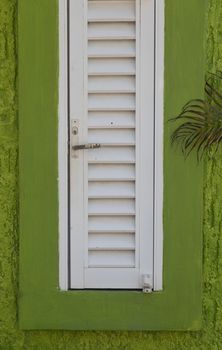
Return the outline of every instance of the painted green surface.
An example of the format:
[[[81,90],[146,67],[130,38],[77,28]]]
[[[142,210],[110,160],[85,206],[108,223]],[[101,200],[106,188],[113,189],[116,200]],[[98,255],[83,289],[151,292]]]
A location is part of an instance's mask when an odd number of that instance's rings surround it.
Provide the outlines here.
[[[221,177],[222,169],[222,153],[215,159],[205,164],[204,226],[204,270],[203,327],[202,332],[157,332],[153,333],[147,332],[83,332],[61,331],[29,331],[23,332],[18,330],[17,313],[18,281],[18,192],[17,181],[18,175],[17,152],[17,124],[16,75],[16,55],[15,44],[16,12],[16,0],[0,0],[0,7],[0,155],[0,350],[60,350],[89,350],[93,349],[104,350],[189,350],[220,350],[222,346],[222,301],[221,297],[222,289],[222,242],[221,215],[222,181]],[[210,70],[217,68],[222,69],[222,0],[217,0],[209,0],[207,42],[207,65]]]
[[[164,253],[164,290],[160,293],[145,294],[137,291],[82,291],[62,292],[58,290],[58,247],[57,152],[57,87],[57,68],[58,64],[57,47],[57,0],[46,1],[24,0],[19,5],[19,117],[20,201],[20,277],[19,322],[21,329],[123,330],[196,330],[201,328],[201,297],[202,235],[201,231],[202,213],[202,167],[198,167],[195,160],[191,160],[188,168],[183,158],[170,148],[168,137],[166,137],[165,158]],[[204,73],[203,60],[204,4],[201,0],[175,1],[166,0],[166,77],[165,82],[166,116],[175,114],[179,106],[194,94],[200,96],[202,91]],[[188,53],[191,49],[195,58]],[[189,204],[192,195],[192,206]],[[189,16],[192,8],[193,15]],[[189,19],[189,28],[186,27]],[[195,73],[196,79],[192,77]]]

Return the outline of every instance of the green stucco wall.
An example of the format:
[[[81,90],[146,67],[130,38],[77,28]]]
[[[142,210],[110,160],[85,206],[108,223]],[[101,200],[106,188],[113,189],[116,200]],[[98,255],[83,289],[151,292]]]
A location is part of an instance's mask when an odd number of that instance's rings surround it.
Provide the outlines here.
[[[222,344],[222,210],[222,149],[216,158],[205,163],[204,227],[204,289],[203,312],[203,328],[201,332],[188,333],[178,332],[164,332],[160,333],[138,332],[85,332],[47,331],[23,332],[18,330],[17,315],[18,275],[18,190],[17,186],[18,172],[17,156],[18,158],[17,137],[18,122],[17,117],[17,95],[16,37],[17,17],[16,0],[0,0],[0,350],[16,349],[39,350],[72,350],[76,349],[87,350],[95,349],[102,350],[186,350],[222,350]],[[206,46],[207,50],[207,70],[222,69],[222,0],[209,0],[209,7],[207,17]]]

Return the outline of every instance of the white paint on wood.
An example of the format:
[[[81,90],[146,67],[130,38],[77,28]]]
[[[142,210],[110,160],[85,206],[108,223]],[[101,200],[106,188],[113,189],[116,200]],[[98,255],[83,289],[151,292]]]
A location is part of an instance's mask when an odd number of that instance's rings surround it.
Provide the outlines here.
[[[72,127],[72,120],[78,120],[78,135],[79,143],[85,143],[86,139],[85,122],[85,107],[86,103],[85,88],[85,63],[83,59],[86,55],[85,43],[86,37],[85,10],[86,12],[87,1],[77,0],[79,1],[70,1],[70,22],[69,20],[70,28],[69,42],[70,52],[70,63],[69,67],[70,77],[70,87],[69,91],[70,97],[70,124]],[[85,183],[84,171],[85,167],[84,152],[79,152],[77,159],[71,157],[70,160],[70,240],[70,269],[71,287],[72,285],[72,281],[75,281],[75,288],[84,288],[84,262],[85,240],[85,234],[84,230],[85,226],[85,199],[83,195],[83,190]]]
[[[87,0],[79,0],[74,2],[70,2],[70,15],[77,20],[70,23],[70,32],[74,41],[69,43],[79,48],[71,54],[70,77],[76,84],[71,92],[71,118],[83,117],[85,129],[80,125],[79,142],[83,143],[98,139],[107,146],[100,150],[80,152],[78,161],[71,164],[71,202],[76,202],[82,213],[71,212],[71,242],[71,266],[78,266],[79,271],[71,272],[71,281],[75,281],[75,288],[134,288],[142,285],[141,274],[153,272],[146,268],[154,260],[154,290],[162,290],[162,243],[163,239],[162,222],[162,199],[163,182],[162,169],[163,93],[164,13],[164,0],[154,1],[136,0],[136,11],[133,0],[109,0],[89,0],[89,12],[87,8]],[[67,121],[64,117],[67,113],[67,40],[67,9],[65,0],[60,0],[60,81],[59,122],[59,154],[60,262],[60,289],[68,290],[67,204]],[[152,97],[151,85],[147,79],[148,75],[154,80],[154,68],[151,73],[151,66],[154,62],[154,56],[148,54],[147,42],[154,43],[154,33],[148,29],[150,24],[154,27],[155,11],[156,9],[156,29],[155,108],[155,163],[155,184],[153,184],[155,200],[154,209],[154,222],[146,217],[141,222],[141,205],[139,223],[138,207],[134,205],[134,197],[151,205],[151,200],[141,188],[141,181],[145,180],[141,170],[147,171],[146,167],[152,156],[143,151],[143,138],[146,147],[152,147],[151,137],[147,138],[143,129],[152,128],[149,118],[143,120],[143,127],[138,126],[139,105],[146,115],[151,114],[150,104]],[[154,256],[152,252],[147,259],[145,245],[149,245],[152,239],[144,236],[144,245],[136,239],[136,232],[145,224],[151,225],[151,221],[154,228]],[[137,269],[139,258],[138,252],[142,254],[142,271]],[[135,140],[141,140],[142,145],[137,144],[137,153],[132,151]],[[142,50],[141,60],[137,59],[139,50]],[[141,15],[142,20],[141,28],[137,21]],[[76,188],[75,183],[79,184],[75,195],[72,188]],[[87,64],[87,35],[88,37],[88,54],[89,58]],[[146,162],[139,162],[140,157],[145,157]],[[84,214],[88,208],[90,212],[88,217]],[[85,192],[83,197],[81,190],[84,185]],[[147,87],[143,95],[143,83]],[[118,135],[119,130],[123,134],[121,139]],[[86,95],[86,88],[89,93],[89,101]],[[140,184],[135,187],[135,178]],[[101,275],[98,281],[98,267]],[[151,179],[148,168],[147,178]],[[83,227],[83,235],[78,234]],[[115,148],[110,147],[114,140]],[[140,181],[138,181],[138,170],[140,175]],[[136,135],[133,129],[136,124]],[[150,17],[147,21],[145,13]],[[88,80],[86,72],[88,68]],[[88,27],[86,17],[88,16]],[[135,99],[135,89],[137,94]]]

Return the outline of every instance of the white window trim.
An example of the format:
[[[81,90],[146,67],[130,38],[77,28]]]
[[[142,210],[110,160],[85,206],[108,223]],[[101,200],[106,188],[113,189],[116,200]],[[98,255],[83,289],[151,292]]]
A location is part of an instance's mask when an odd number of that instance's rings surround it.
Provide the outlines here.
[[[59,118],[58,139],[58,147],[59,177],[58,181],[59,189],[59,285],[60,289],[66,291],[69,287],[69,277],[68,264],[69,260],[68,247],[69,242],[68,227],[68,177],[68,117],[68,78],[67,74],[68,70],[68,42],[67,38],[68,4],[68,0],[59,0],[59,103],[58,114]],[[156,57],[155,64],[155,154],[155,166],[154,209],[154,291],[162,290],[163,286],[163,191],[163,131],[164,99],[164,6],[165,0],[155,0],[156,13],[155,24],[155,53]]]

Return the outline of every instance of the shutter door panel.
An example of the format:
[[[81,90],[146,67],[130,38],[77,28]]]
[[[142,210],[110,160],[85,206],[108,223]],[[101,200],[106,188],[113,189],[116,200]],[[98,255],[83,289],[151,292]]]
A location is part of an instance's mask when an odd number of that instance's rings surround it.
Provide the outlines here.
[[[77,119],[78,129],[78,143],[100,143],[102,148],[78,151],[77,159],[71,159],[70,171],[71,185],[71,288],[142,288],[142,274],[152,271],[152,230],[147,227],[147,234],[151,243],[147,248],[145,255],[149,255],[148,267],[141,272],[140,265],[140,248],[142,236],[140,232],[140,198],[141,186],[140,181],[141,161],[141,120],[140,111],[141,97],[140,93],[141,85],[140,69],[141,41],[140,37],[141,25],[141,4],[139,0],[84,0],[84,7],[77,0],[80,14],[76,14],[75,2],[70,2],[70,118]],[[148,173],[145,186],[149,196],[149,203],[153,202],[153,181]],[[149,112],[144,118],[151,119],[150,130],[147,130],[147,138],[152,139],[153,93],[148,101],[152,101]],[[147,151],[149,158],[149,167],[153,167],[152,151],[152,147]],[[78,110],[74,102],[84,105],[81,115],[77,115]],[[146,79],[153,90],[153,74],[149,74]],[[82,82],[77,85],[76,80],[80,69],[82,73]],[[73,95],[80,85],[79,100],[73,99]],[[151,39],[148,43],[151,52],[154,56],[154,43]],[[76,47],[79,55],[83,56],[75,63]],[[80,187],[76,174],[82,174]],[[149,227],[153,226],[150,212],[149,217],[150,222]],[[80,26],[72,23],[74,17]],[[78,27],[78,34],[71,32]],[[154,71],[154,63],[150,70]],[[78,216],[79,210],[83,213]],[[73,196],[72,192],[78,193]],[[152,4],[151,10],[155,8]]]

